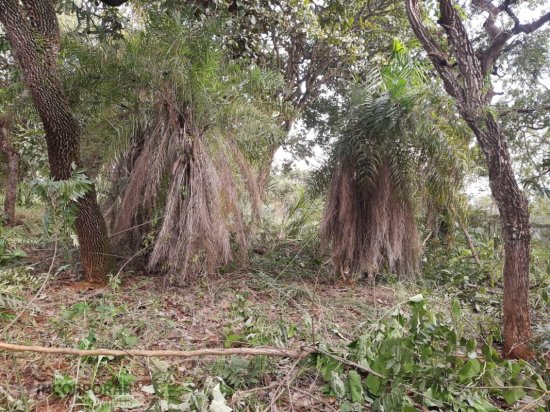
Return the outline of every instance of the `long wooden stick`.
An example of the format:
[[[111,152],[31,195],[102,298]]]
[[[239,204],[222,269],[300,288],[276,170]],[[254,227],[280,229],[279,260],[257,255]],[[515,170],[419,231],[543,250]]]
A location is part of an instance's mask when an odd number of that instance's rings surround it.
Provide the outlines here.
[[[127,356],[150,357],[168,357],[191,358],[206,356],[226,356],[230,355],[253,356],[261,355],[287,357],[297,359],[302,359],[315,352],[316,349],[304,346],[298,349],[282,349],[270,347],[260,348],[209,348],[186,351],[174,350],[143,350],[131,349],[125,350],[103,349],[97,349],[83,350],[71,348],[64,348],[37,346],[30,346],[6,343],[0,341],[0,348],[6,351],[21,352],[28,352],[52,354],[74,355],[83,357],[86,356]]]

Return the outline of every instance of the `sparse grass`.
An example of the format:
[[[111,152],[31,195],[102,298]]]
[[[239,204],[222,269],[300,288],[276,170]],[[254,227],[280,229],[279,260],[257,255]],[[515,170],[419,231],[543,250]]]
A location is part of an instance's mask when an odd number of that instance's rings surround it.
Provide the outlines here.
[[[322,341],[338,343],[343,339],[350,340],[357,326],[377,317],[393,305],[393,293],[385,287],[379,290],[362,286],[352,289],[344,286],[336,287],[332,280],[322,282],[310,274],[302,279],[292,279],[293,274],[284,274],[281,278],[264,272],[231,274],[219,279],[184,288],[164,288],[162,279],[125,274],[118,288],[93,291],[71,288],[73,270],[66,270],[50,281],[32,308],[12,327],[3,333],[2,340],[13,343],[88,348],[105,348],[190,349],[206,347],[271,345],[293,347]],[[70,357],[38,356],[31,354],[4,354],[0,360],[0,382],[6,393],[0,395],[0,405],[16,404],[25,395],[33,409],[55,404],[68,408],[72,401],[72,393],[61,400],[50,385],[62,376],[76,378],[77,359]],[[136,378],[128,391],[145,406],[158,396],[145,393],[140,389],[151,384],[153,373],[151,363],[142,359],[84,359],[80,362],[78,376],[78,397],[84,396],[88,388],[94,388],[94,393],[101,398],[101,387],[111,381],[115,373],[122,368]],[[208,376],[229,375],[224,361],[209,359],[178,361],[167,359],[168,364],[177,372],[172,383],[192,381],[201,384]],[[288,360],[269,360],[261,373],[247,370],[241,371],[242,380],[253,379],[244,386],[231,389],[236,390],[267,385],[290,368]],[[266,406],[269,401],[269,390],[245,397],[246,401],[239,401],[244,411],[250,404]],[[20,297],[26,301],[34,294],[31,288],[20,292]],[[306,384],[314,383],[309,377]]]

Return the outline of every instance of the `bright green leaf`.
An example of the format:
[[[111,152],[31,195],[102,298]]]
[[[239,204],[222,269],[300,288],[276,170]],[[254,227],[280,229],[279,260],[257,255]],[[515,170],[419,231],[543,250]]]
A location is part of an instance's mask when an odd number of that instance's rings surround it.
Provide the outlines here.
[[[381,380],[378,376],[371,374],[369,374],[365,381],[365,383],[370,393],[376,396],[380,395],[380,392]]]
[[[361,379],[360,375],[356,371],[352,370],[348,372],[348,383],[350,390],[351,398],[353,402],[357,402],[359,403],[363,401],[363,391]]]
[[[510,405],[514,405],[517,401],[521,399],[525,396],[525,392],[522,388],[516,387],[517,388],[512,388],[504,390],[502,395],[505,401]]]

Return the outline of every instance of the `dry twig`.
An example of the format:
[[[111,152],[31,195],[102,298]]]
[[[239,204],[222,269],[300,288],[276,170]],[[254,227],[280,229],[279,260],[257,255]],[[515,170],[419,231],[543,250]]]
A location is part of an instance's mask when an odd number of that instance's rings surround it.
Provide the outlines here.
[[[227,356],[231,355],[250,356],[258,356],[260,355],[286,357],[296,359],[302,359],[317,351],[310,347],[302,347],[298,349],[283,349],[271,347],[249,348],[209,348],[185,351],[177,350],[145,350],[129,349],[125,350],[103,349],[97,349],[85,350],[70,348],[62,348],[38,346],[29,346],[0,342],[0,348],[6,351],[19,352],[30,352],[39,353],[83,356],[127,356],[150,357],[168,357],[191,358],[206,356]]]

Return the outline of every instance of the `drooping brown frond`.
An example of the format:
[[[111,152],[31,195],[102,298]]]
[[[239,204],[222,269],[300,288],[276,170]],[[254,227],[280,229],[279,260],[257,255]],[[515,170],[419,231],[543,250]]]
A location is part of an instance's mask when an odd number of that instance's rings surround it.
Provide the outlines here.
[[[175,162],[177,153],[177,143],[184,131],[185,126],[182,116],[178,113],[175,98],[172,93],[166,93],[161,101],[157,104],[155,116],[155,123],[137,136],[133,149],[140,152],[130,166],[131,170],[127,171],[129,180],[125,186],[121,200],[121,205],[115,221],[115,232],[126,230],[137,222],[139,213],[150,214],[158,197],[166,171]]]
[[[368,179],[359,179],[356,174],[354,162],[345,159],[339,163],[333,175],[328,192],[326,205],[321,225],[321,242],[325,249],[330,249],[331,261],[341,274],[349,272],[353,274],[366,272],[373,277],[385,265],[389,271],[395,271],[401,275],[408,276],[417,273],[420,253],[420,242],[412,203],[408,198],[401,196],[392,177],[391,171],[386,162],[382,162],[377,169],[376,175]]]
[[[126,175],[127,181],[120,194],[120,202],[113,216],[114,231],[122,234],[117,238],[118,244],[127,242],[129,238],[140,241],[151,228],[150,222],[156,214],[162,213],[162,217],[148,261],[148,269],[161,269],[179,283],[187,283],[200,273],[213,273],[233,260],[233,241],[241,252],[247,251],[246,226],[242,211],[243,191],[239,186],[246,186],[247,199],[252,205],[252,211],[259,212],[259,190],[250,184],[256,181],[253,171],[236,143],[230,136],[218,135],[208,135],[194,125],[193,114],[179,107],[173,93],[167,90],[153,115],[155,119],[149,128],[139,129],[134,144],[118,163],[119,174]],[[244,178],[237,178],[236,169]]]

